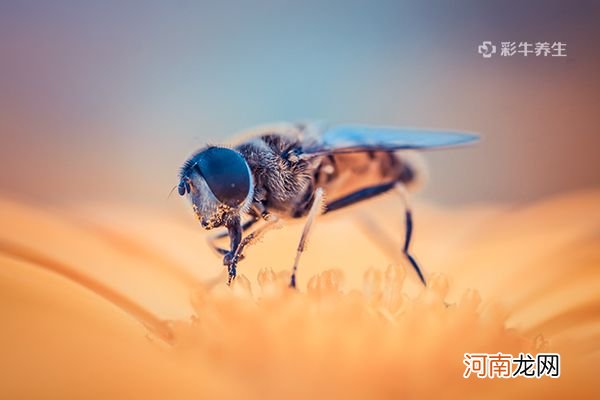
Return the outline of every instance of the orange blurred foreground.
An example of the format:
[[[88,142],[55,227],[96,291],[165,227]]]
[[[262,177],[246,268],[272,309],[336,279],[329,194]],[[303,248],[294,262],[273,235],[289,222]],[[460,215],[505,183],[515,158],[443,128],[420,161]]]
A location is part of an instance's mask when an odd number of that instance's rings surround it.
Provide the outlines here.
[[[600,271],[600,191],[592,191],[563,196],[521,208],[477,207],[455,210],[417,206],[414,252],[429,275],[429,288],[421,289],[412,270],[389,260],[399,260],[401,215],[392,197],[377,200],[350,213],[319,219],[307,251],[301,261],[298,293],[286,288],[286,279],[301,227],[296,225],[270,233],[262,243],[250,248],[238,271],[242,274],[231,288],[225,286],[219,258],[212,254],[191,217],[166,215],[133,207],[81,206],[72,209],[50,210],[9,200],[0,201],[0,307],[4,321],[0,335],[2,362],[0,398],[373,398],[474,397],[597,398],[599,390],[592,380],[600,364]],[[561,378],[485,380],[463,379],[463,352],[536,353],[542,351],[559,352],[561,356]]]

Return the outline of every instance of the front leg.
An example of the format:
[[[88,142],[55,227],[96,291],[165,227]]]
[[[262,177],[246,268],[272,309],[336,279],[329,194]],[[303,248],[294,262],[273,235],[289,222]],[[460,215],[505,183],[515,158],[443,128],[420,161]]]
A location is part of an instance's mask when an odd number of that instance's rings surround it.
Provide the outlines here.
[[[209,236],[207,240],[210,247],[218,254],[222,256],[226,255],[230,252],[228,249],[218,246],[217,243],[219,240],[229,236],[229,231],[223,231],[213,235]],[[241,225],[242,232],[244,232],[253,226],[253,225],[260,220],[256,217],[254,217]]]
[[[267,232],[278,225],[279,219],[274,215],[266,213],[265,216],[265,223],[260,227],[247,235],[242,240],[240,231],[239,237],[235,235],[235,231],[230,230],[230,237],[232,241],[232,246],[230,251],[224,256],[224,265],[227,265],[229,274],[228,285],[229,285],[236,275],[236,271],[237,263],[244,257],[243,252],[246,248],[248,246],[256,242]]]
[[[230,250],[225,254],[223,259],[223,263],[228,269],[228,279],[227,284],[230,285],[232,280],[236,277],[236,264],[238,260],[238,257],[236,257],[242,238],[242,227],[239,216],[227,223],[228,235],[230,239]]]
[[[265,223],[260,227],[245,237],[243,239],[239,245],[234,256],[234,262],[240,261],[243,257],[243,252],[245,248],[249,245],[254,243],[260,239],[266,232],[278,225],[279,220],[277,216],[270,214],[265,214]]]

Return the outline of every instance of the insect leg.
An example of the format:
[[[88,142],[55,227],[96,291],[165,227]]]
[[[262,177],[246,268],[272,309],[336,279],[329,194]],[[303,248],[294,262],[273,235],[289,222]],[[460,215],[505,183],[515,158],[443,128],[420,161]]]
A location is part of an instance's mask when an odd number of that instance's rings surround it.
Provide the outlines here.
[[[410,206],[408,200],[408,194],[405,187],[402,183],[397,183],[396,188],[400,195],[403,200],[405,208],[405,240],[403,248],[403,252],[406,257],[409,261],[414,269],[417,273],[420,279],[424,286],[426,286],[426,281],[424,276],[417,262],[410,252],[409,249],[412,233],[413,225],[412,214]]]
[[[236,251],[234,260],[237,262],[243,258],[243,252],[245,248],[249,245],[254,243],[262,237],[266,232],[274,227],[280,220],[274,215],[270,215],[269,218],[264,225],[260,227],[253,232],[249,234],[244,238],[242,240]]]
[[[317,188],[314,193],[313,203],[309,212],[307,218],[301,237],[297,250],[296,256],[294,262],[291,276],[290,281],[290,287],[295,288],[296,286],[296,274],[298,267],[300,256],[305,248],[306,242],[308,238],[312,224],[316,217],[318,213],[322,208],[323,196],[323,188]]]
[[[413,226],[412,213],[408,203],[406,190],[400,182],[393,181],[391,182],[365,188],[349,194],[326,204],[325,214],[354,204],[371,198],[389,191],[394,188],[401,194],[405,208],[405,239],[403,247],[403,253],[417,273],[422,283],[426,285],[424,276],[417,262],[410,252],[409,249]]]
[[[218,246],[216,243],[219,240],[229,236],[228,231],[224,231],[215,234],[208,237],[207,241],[210,246],[217,254],[222,255],[228,254],[229,250]],[[259,219],[258,218],[254,218],[242,224],[242,233],[254,225]]]
[[[234,219],[227,226],[227,234],[230,239],[230,250],[224,252],[223,264],[227,266],[228,270],[228,279],[227,284],[229,285],[236,276],[237,264],[243,257],[242,252],[247,245],[253,242],[261,236],[278,221],[277,217],[266,212],[262,214],[262,218],[267,223],[244,238],[242,237],[243,231],[247,229],[259,220],[259,216],[255,215],[255,219],[249,221],[242,225],[239,217]]]
[[[389,191],[396,186],[396,181],[391,182],[369,187],[354,192],[326,204],[324,213],[328,213],[354,204],[371,198]]]
[[[228,269],[228,277],[227,284],[229,285],[236,276],[236,264],[235,255],[238,249],[242,239],[242,228],[239,217],[228,222],[227,228],[228,230],[228,235],[230,239],[230,251],[225,254],[223,259],[223,263]]]

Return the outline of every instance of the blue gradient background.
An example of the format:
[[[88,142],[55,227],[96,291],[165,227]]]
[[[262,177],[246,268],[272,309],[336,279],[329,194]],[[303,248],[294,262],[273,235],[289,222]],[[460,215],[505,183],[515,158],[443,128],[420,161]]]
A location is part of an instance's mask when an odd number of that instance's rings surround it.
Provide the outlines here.
[[[423,196],[446,204],[492,201],[523,202],[563,191],[600,185],[598,120],[600,53],[600,8],[595,1],[552,1],[502,2],[492,6],[479,1],[435,2],[362,1],[306,2],[151,2],[1,1],[0,6],[0,124],[1,146],[0,193],[53,203],[99,200],[161,203],[174,183],[178,168],[187,155],[207,141],[219,142],[234,132],[253,125],[278,120],[318,119],[335,122],[411,126],[481,132],[484,140],[475,148],[427,154],[431,167],[431,181]],[[481,41],[566,41],[568,58],[481,58],[475,50]]]

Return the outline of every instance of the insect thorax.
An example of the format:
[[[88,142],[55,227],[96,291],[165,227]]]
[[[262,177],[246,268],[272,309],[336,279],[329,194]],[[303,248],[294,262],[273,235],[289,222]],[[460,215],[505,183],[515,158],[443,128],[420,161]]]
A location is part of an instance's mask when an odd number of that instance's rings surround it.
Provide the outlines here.
[[[254,178],[254,201],[259,202],[270,210],[278,212],[283,216],[292,217],[303,202],[306,197],[310,197],[314,188],[314,173],[317,165],[314,160],[311,161],[300,159],[294,155],[302,147],[299,138],[289,137],[285,135],[270,134],[255,138],[236,147],[247,161]]]

